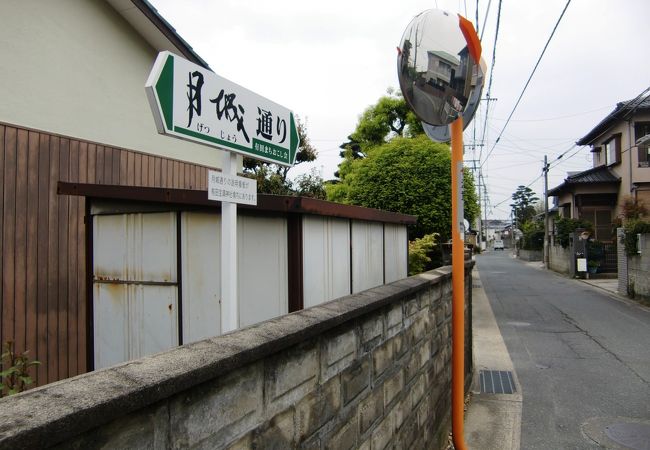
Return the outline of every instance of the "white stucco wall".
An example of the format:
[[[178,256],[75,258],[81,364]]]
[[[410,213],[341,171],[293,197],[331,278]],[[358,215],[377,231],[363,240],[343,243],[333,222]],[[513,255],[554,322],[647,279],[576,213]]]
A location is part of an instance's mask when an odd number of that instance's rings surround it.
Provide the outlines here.
[[[152,114],[145,95],[144,85],[157,53],[110,5],[101,0],[3,0],[0,4],[0,121],[62,135],[215,167],[221,167],[221,151],[157,134]]]

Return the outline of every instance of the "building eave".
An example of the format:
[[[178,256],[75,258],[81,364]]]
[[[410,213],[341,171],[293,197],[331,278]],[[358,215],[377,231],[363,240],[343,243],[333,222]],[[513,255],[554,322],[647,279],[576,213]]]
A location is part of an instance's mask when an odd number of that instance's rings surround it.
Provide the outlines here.
[[[144,40],[156,50],[160,52],[166,50],[184,57],[189,60],[208,69],[209,65],[194,50],[159,13],[148,0],[106,0],[134,29]]]
[[[631,104],[635,99],[617,103],[615,109],[595,126],[595,127],[584,136],[575,143],[581,146],[595,144],[597,140],[609,130],[615,126],[618,121],[626,120],[628,115],[637,112],[650,111],[650,97],[646,96],[635,105]]]

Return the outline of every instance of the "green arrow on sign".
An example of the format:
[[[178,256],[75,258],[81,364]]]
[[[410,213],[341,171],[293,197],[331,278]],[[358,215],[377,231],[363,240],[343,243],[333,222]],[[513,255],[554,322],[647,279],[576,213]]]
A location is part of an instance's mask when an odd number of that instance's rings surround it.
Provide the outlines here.
[[[290,115],[290,159],[291,165],[294,165],[297,154],[297,151],[300,143],[299,138],[297,127],[295,122],[293,112]]]
[[[193,63],[169,52],[161,52],[155,62],[145,87],[159,133],[242,154],[256,159],[291,167],[295,161],[299,144],[299,137],[294,116],[290,110],[228,80],[203,67]]]
[[[160,109],[165,126],[167,130],[173,130],[173,82],[174,80],[173,75],[174,59],[170,54],[166,60],[155,87],[160,105]]]

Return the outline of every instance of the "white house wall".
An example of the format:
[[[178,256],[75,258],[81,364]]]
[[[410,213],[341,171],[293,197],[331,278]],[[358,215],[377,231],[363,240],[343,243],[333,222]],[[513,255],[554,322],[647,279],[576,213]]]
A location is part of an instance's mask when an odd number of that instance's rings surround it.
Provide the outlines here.
[[[352,222],[352,240],[351,244],[352,250],[352,293],[356,293],[383,284],[384,280],[383,229],[383,223],[360,221],[356,220]]]
[[[0,121],[63,135],[214,167],[221,167],[221,152],[212,148],[158,135],[150,108],[145,95],[144,85],[157,53],[108,3],[97,0],[24,0],[20,1],[3,1],[0,10],[0,59],[2,63],[2,83],[0,87]]]
[[[346,219],[329,218],[321,216],[304,216],[302,225],[303,235],[303,285],[304,289],[303,302],[305,308],[313,306],[346,295],[350,294],[350,221]]]
[[[384,224],[385,266],[385,283],[389,283],[407,277],[408,271],[408,262],[407,231],[405,226],[392,224]]]

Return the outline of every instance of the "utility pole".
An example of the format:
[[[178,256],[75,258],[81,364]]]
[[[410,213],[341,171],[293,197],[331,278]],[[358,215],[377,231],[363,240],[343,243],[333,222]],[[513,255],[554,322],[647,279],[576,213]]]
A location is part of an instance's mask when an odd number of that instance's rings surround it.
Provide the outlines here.
[[[543,250],[544,262],[546,269],[549,269],[549,244],[548,221],[548,174],[549,166],[547,160],[547,155],[545,155],[544,158],[543,175],[544,173],[544,220],[544,243]]]
[[[472,165],[471,170],[478,180],[478,204],[481,209],[481,172],[479,164],[480,161],[476,159],[469,160],[464,160],[465,163],[471,163]],[[481,236],[482,224],[481,215],[479,211],[478,220],[478,229],[477,244],[481,252],[482,249],[481,242],[482,241]],[[482,144],[470,145],[473,149],[477,146],[482,146]]]
[[[486,248],[487,250],[488,238],[487,240],[488,229],[487,212],[488,198],[487,187],[485,182],[483,179],[484,201],[484,222],[483,222],[485,229],[485,238]],[[480,173],[479,177],[483,178],[482,173]]]
[[[477,242],[479,254],[483,250],[482,245],[482,230],[481,211],[480,213],[481,205],[481,174],[480,169],[474,173],[478,178],[478,203],[479,207],[478,222],[478,233]],[[476,159],[476,121],[473,121],[473,150],[472,157]],[[478,2],[477,4],[477,16],[478,14]],[[477,19],[477,28],[478,26],[478,17]]]

